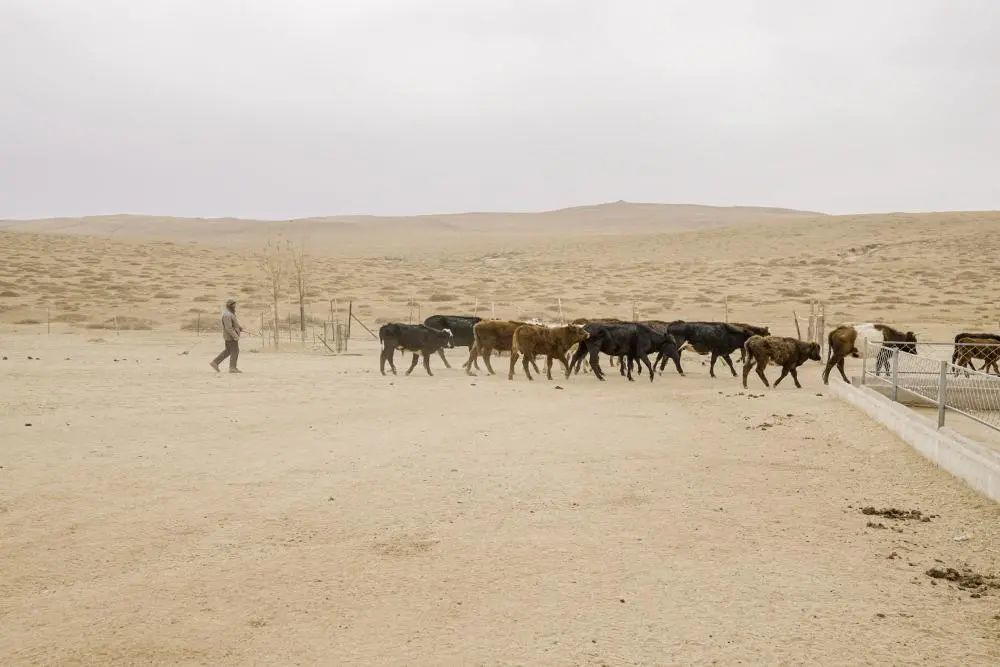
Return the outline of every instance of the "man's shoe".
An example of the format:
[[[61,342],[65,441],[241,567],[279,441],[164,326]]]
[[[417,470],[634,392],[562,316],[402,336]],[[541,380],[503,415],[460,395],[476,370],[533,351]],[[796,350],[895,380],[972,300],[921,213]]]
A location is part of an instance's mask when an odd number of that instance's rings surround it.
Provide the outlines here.
[[[229,370],[230,373],[242,373],[242,371],[238,369],[234,368]]]
[[[210,365],[216,373],[220,372],[220,370],[218,364],[214,362],[210,362],[209,366]]]

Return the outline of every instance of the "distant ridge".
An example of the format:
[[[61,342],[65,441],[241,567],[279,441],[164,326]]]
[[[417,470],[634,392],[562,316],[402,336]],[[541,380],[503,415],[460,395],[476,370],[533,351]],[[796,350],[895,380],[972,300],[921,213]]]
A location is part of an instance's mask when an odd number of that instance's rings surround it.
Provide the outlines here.
[[[285,220],[266,220],[229,217],[211,218],[122,214],[25,220],[0,220],[0,230],[20,232],[66,234],[127,239],[253,246],[258,246],[268,237],[278,234],[308,238],[310,243],[322,246],[356,245],[362,240],[368,245],[387,235],[418,234],[452,239],[461,234],[473,237],[614,235],[619,234],[655,234],[820,217],[823,213],[768,207],[643,203],[617,201],[538,212],[477,212],[392,216],[356,215],[317,216]]]

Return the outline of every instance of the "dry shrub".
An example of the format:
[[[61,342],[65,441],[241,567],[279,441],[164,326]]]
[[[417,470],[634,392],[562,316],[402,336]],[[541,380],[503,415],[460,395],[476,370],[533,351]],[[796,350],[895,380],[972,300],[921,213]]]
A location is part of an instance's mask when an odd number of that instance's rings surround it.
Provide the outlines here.
[[[429,296],[429,301],[434,302],[445,302],[458,300],[456,296],[440,293],[434,293]]]
[[[154,293],[153,298],[164,299],[173,299],[178,298],[178,295],[170,292],[159,291],[159,292]]]
[[[116,329],[123,330],[152,330],[153,326],[159,323],[149,319],[131,316],[119,316],[116,323],[115,318],[111,318],[102,322],[93,322],[86,325],[86,329],[97,329],[112,330]]]
[[[193,302],[208,302],[218,300],[214,295],[200,295],[193,298]]]
[[[55,322],[76,323],[82,322],[88,319],[88,318],[85,314],[75,313],[61,313],[51,318]]]
[[[0,293],[0,297],[9,298],[13,298],[21,296],[12,290],[5,290]]]
[[[42,323],[38,320],[28,318],[26,319],[18,320],[13,324],[20,325],[37,325]]]
[[[221,318],[210,317],[206,318],[192,318],[185,321],[181,324],[181,330],[186,331],[213,331],[218,332],[222,330]]]

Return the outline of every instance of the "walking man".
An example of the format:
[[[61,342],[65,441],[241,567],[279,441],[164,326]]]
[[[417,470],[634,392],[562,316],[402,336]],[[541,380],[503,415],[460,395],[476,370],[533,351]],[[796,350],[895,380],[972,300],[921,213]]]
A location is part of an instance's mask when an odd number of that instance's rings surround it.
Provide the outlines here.
[[[225,349],[209,364],[216,372],[220,371],[219,364],[229,357],[229,373],[242,373],[237,367],[237,361],[239,354],[239,340],[242,329],[236,316],[236,300],[228,299],[222,314],[222,326]]]

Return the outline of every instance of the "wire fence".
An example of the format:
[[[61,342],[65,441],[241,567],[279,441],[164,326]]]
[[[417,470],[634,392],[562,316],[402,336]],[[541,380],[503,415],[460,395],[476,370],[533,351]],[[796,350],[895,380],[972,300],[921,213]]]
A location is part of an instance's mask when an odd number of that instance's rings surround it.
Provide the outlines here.
[[[946,350],[944,344],[934,345],[921,344],[917,351],[926,350],[926,354],[912,354],[891,343],[865,339],[861,384],[886,388],[893,402],[916,395],[938,408],[938,427],[944,426],[947,410],[958,413],[1000,432],[1000,376],[951,362],[954,355],[960,362],[974,354],[988,358],[1000,358],[1000,344],[987,346],[977,345],[975,350],[951,343],[951,350]]]

